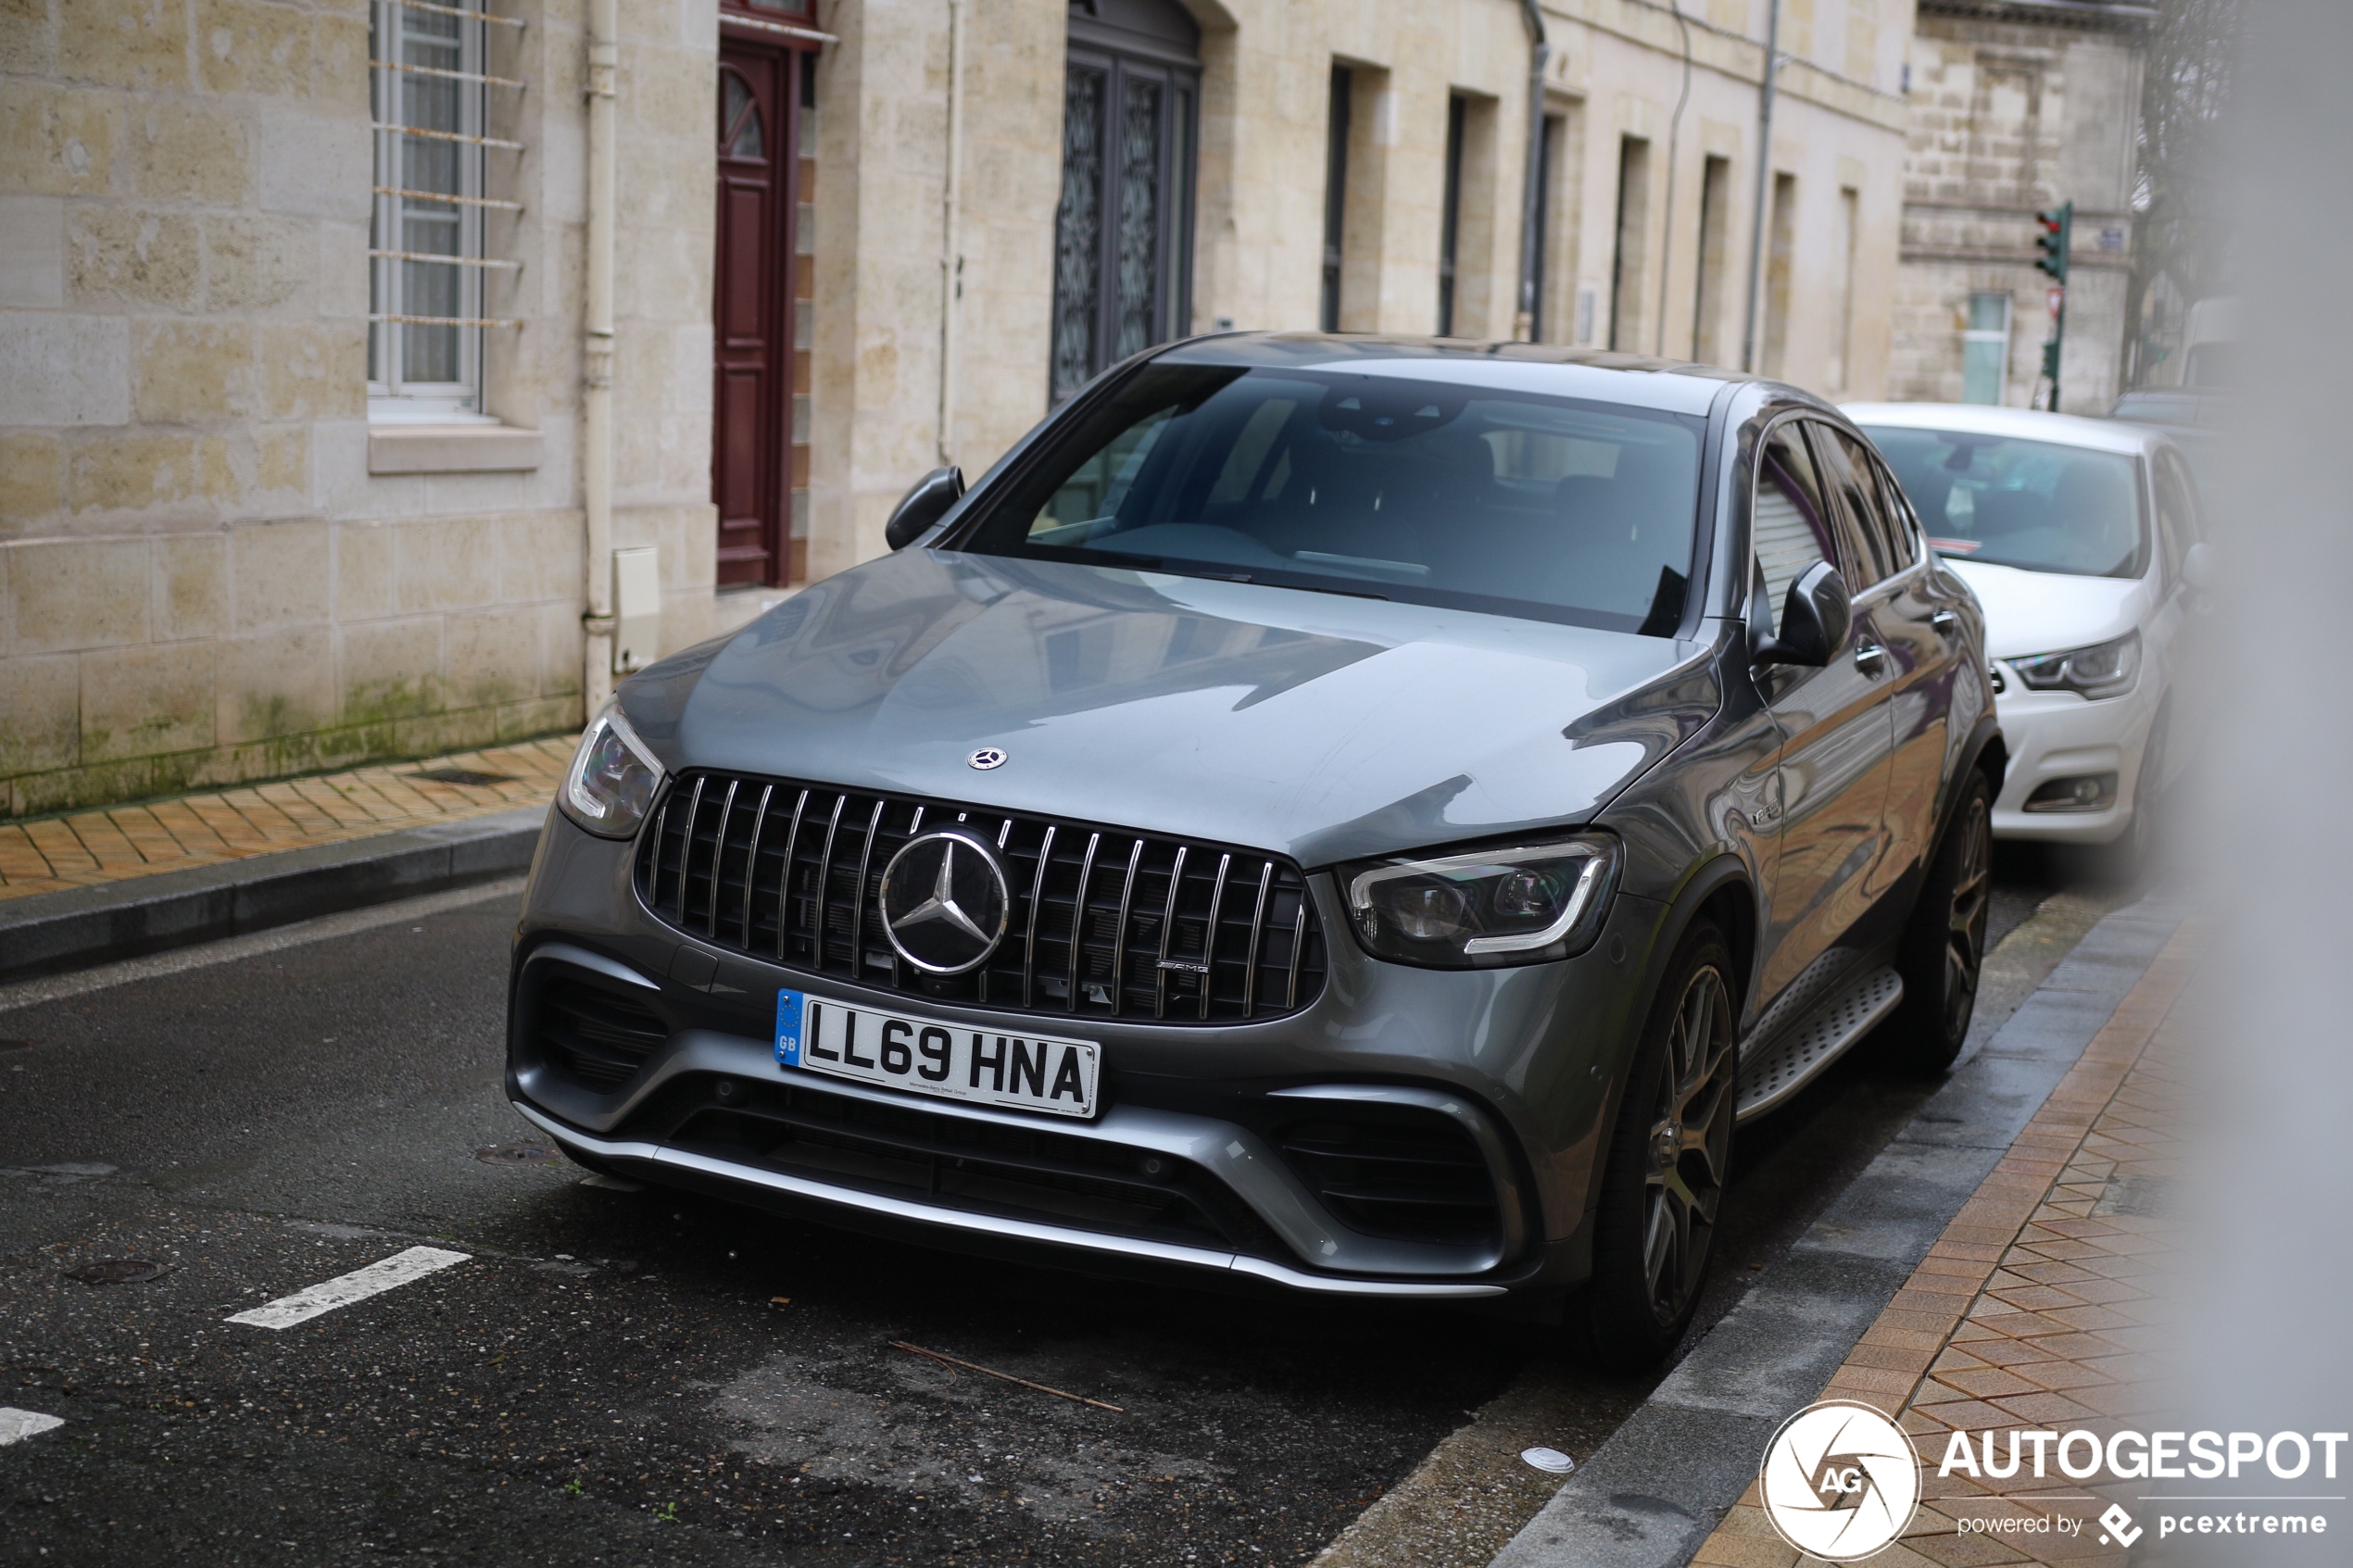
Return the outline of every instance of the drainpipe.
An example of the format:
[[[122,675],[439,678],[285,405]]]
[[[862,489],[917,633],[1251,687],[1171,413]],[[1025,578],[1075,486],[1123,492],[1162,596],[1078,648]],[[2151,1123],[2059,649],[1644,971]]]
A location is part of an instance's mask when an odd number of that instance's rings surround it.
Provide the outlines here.
[[[1549,42],[1538,0],[1520,0],[1531,44],[1529,119],[1522,208],[1518,299],[1513,334],[1518,341],[1533,341],[1544,236],[1538,231],[1543,195],[1541,187],[1546,72],[1549,60]]]
[[[1680,0],[1668,0],[1681,36],[1682,61],[1680,91],[1670,125],[1664,198],[1666,219],[1661,246],[1660,299],[1655,352],[1659,358],[1666,358],[1666,342],[1672,294],[1672,264],[1675,226],[1675,195],[1680,144],[1680,128],[1688,102],[1692,62],[1688,21],[1680,10]],[[1695,295],[1694,340],[1697,329]],[[1704,268],[1704,255],[1699,261]]]
[[[937,418],[937,456],[942,466],[955,463],[954,391],[958,370],[961,285],[961,173],[963,134],[961,75],[964,48],[966,0],[949,0],[950,19],[948,83],[947,168],[943,196],[941,355]]]
[[[1748,373],[1756,372],[1758,346],[1758,311],[1770,175],[1771,133],[1779,62],[1777,31],[1781,0],[1770,0],[1760,103],[1759,145],[1745,315],[1742,369]]]
[[[611,410],[616,200],[615,79],[617,69],[617,0],[588,0],[586,254],[584,320],[582,483],[585,518],[583,697],[585,718],[593,718],[611,695],[614,621],[611,560],[611,513],[614,465]]]

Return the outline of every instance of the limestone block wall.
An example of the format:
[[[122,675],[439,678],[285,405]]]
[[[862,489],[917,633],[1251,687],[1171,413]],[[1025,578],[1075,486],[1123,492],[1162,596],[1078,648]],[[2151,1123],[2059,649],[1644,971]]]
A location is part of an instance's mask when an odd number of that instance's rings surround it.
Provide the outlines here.
[[[964,57],[952,83],[946,0],[828,0],[819,22],[840,40],[821,56],[812,565],[818,577],[881,553],[881,524],[906,486],[934,464],[954,460],[975,477],[1046,413],[1055,210],[1059,199],[1067,0],[990,0],[967,6]],[[1518,0],[1185,0],[1200,28],[1202,72],[1193,222],[1192,329],[1314,329],[1319,317],[1329,79],[1336,62],[1355,72],[1343,327],[1422,334],[1435,330],[1449,95],[1468,101],[1454,332],[1477,339],[1515,335],[1529,50]],[[1627,340],[1643,352],[1692,357],[1702,304],[1701,204],[1707,157],[1727,160],[1709,280],[1716,359],[1738,358],[1754,197],[1766,8],[1760,0],[1688,5],[1691,71],[1672,13],[1640,0],[1554,0],[1543,9],[1554,49],[1547,111],[1566,118],[1547,238],[1546,339],[1606,347],[1623,138],[1649,142],[1650,188],[1635,254]],[[1886,387],[1907,107],[1900,91],[1912,0],[1790,1],[1772,169],[1793,178],[1795,288],[1785,292],[1780,375],[1830,395],[1879,396]],[[962,215],[951,266],[942,269],[950,87],[963,106]],[[954,370],[943,370],[944,322],[954,312]]]
[[[579,722],[583,561],[576,429],[585,141],[580,0],[494,0],[526,27],[492,31],[492,69],[529,86],[492,104],[493,129],[525,150],[486,153],[486,190],[522,207],[492,222],[488,248],[522,264],[490,284],[487,311],[522,323],[487,332],[485,404],[517,435],[496,463],[387,458],[366,403],[371,162],[367,7],[354,0],[20,0],[0,30],[0,812],[23,814],[544,733]],[[695,640],[717,625],[709,484],[711,170],[715,19],[701,0],[632,0],[623,48],[617,543],[661,546],[670,646]]]
[[[2011,296],[2011,339],[2001,401],[2021,408],[2035,395],[2049,323],[2047,295],[2052,281],[2035,267],[2033,212],[2072,200],[2075,212],[2060,407],[2070,412],[2104,413],[2121,388],[2133,234],[2133,137],[2141,77],[2137,26],[2130,19],[2074,19],[2058,26],[1924,0],[1913,44],[1913,114],[1906,163],[1901,277],[1894,303],[1890,393],[1901,400],[1956,401],[1963,395],[1963,332],[1971,294],[1998,293]]]

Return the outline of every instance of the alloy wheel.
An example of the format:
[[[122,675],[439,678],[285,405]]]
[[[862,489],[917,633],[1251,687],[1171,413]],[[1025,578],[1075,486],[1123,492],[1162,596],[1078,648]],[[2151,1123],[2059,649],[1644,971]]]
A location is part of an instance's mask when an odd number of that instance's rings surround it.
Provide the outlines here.
[[[1692,974],[1677,1007],[1645,1154],[1643,1268],[1651,1309],[1661,1323],[1677,1321],[1699,1286],[1727,1177],[1734,1104],[1733,1030],[1730,997],[1720,971],[1709,964]]]
[[[1965,1030],[1979,985],[1990,905],[1991,809],[1982,795],[1972,797],[1967,816],[1957,827],[1959,836],[1946,929],[1944,1002],[1949,1034]]]

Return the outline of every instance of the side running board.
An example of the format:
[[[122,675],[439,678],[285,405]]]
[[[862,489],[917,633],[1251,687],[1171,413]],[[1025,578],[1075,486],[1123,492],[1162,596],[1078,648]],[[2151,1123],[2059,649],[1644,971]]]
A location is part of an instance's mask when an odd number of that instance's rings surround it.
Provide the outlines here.
[[[1736,1120],[1743,1123],[1773,1109],[1789,1099],[1896,1010],[1904,995],[1903,982],[1893,968],[1880,967],[1848,985],[1752,1056],[1744,1053],[1741,1064]]]

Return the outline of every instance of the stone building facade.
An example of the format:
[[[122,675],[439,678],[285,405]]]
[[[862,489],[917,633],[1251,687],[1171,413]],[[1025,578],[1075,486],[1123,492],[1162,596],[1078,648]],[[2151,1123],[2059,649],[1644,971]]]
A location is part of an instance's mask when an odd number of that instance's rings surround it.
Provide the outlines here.
[[[2148,7],[2097,0],[1919,0],[1911,58],[1911,122],[1889,385],[1894,399],[2050,406],[2042,349],[2050,335],[2049,277],[2037,269],[2035,212],[2070,201],[2075,205],[2058,408],[2067,412],[2105,413],[2123,386],[2143,38],[2156,16]]]
[[[877,554],[889,507],[922,471],[947,461],[977,474],[1083,377],[1145,342],[1230,326],[1517,336],[1736,364],[1752,337],[1758,368],[1836,396],[1888,392],[1913,0],[620,0],[608,77],[596,62],[599,0],[7,0],[0,56],[0,813],[31,813],[564,729],[602,695],[606,634],[625,666],[743,622],[804,583]],[[1752,333],[1748,317],[1767,31],[1777,3],[1780,53]],[[1529,158],[1539,161],[1535,289],[1520,290]],[[610,195],[599,196],[598,104],[611,105]],[[1534,30],[1541,25],[1541,132],[1529,135]],[[599,294],[599,221],[612,239],[610,295]]]

